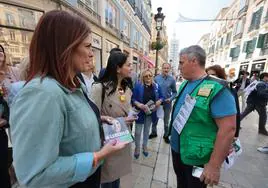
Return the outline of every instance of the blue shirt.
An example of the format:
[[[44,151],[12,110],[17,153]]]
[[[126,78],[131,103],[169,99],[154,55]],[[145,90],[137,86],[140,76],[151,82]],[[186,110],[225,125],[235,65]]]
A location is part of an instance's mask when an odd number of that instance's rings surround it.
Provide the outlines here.
[[[234,115],[237,113],[236,109],[235,100],[233,96],[229,90],[228,89],[224,89],[211,104],[211,114],[213,118],[219,118],[227,116]],[[177,115],[180,109],[184,102],[186,95],[186,94],[190,94],[195,88],[202,80],[203,79],[199,79],[199,80],[192,81],[187,84],[185,88],[182,92],[179,99],[174,107],[174,112],[172,118],[174,119]],[[171,147],[175,152],[179,153],[179,136],[174,127],[172,127],[171,132]]]
[[[160,86],[164,99],[169,99],[169,97],[172,101],[175,97],[177,92],[176,89],[176,84],[175,79],[171,76],[170,75],[164,76],[161,74],[162,75],[157,75],[155,78],[155,82]]]
[[[93,159],[93,152],[100,150],[101,145],[98,120],[94,112],[88,103],[81,88],[71,91],[59,84],[56,80],[46,77],[41,81],[39,76],[25,85],[19,92],[12,103],[11,110],[10,119],[11,137],[13,145],[13,155],[15,171],[20,184],[29,187],[35,187],[64,188],[69,187],[75,183],[84,181],[97,170],[92,167]]]

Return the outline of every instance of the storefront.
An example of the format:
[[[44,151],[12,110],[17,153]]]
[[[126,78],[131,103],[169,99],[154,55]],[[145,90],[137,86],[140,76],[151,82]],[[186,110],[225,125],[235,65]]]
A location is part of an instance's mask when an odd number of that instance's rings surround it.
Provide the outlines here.
[[[249,65],[247,61],[246,63],[248,64],[242,64],[241,62],[240,68],[240,72],[243,71],[249,72],[248,71]]]
[[[92,33],[92,48],[94,55],[93,62],[95,66],[95,74],[98,75],[100,70],[101,70],[102,66],[102,61],[100,60],[102,60],[101,56],[102,46],[102,41],[101,36],[98,35],[94,33]]]
[[[253,62],[250,74],[250,78],[254,73],[258,78],[259,76],[263,71],[264,73],[265,63],[266,62],[261,62],[255,63]]]
[[[0,43],[5,49],[7,56],[7,63],[11,65],[15,65],[21,62],[24,57],[28,56],[29,45],[35,28],[40,18],[44,12],[40,10],[24,7],[19,6],[8,3],[1,2],[0,5]]]

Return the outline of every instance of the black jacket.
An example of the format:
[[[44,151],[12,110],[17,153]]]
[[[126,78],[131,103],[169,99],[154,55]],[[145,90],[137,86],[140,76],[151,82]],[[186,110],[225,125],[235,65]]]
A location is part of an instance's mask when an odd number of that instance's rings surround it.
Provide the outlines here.
[[[235,86],[236,84],[235,89],[238,91],[239,90],[242,84],[242,82],[243,78],[240,78],[234,81]],[[248,78],[246,79],[245,88],[250,84],[250,79]]]
[[[268,101],[268,83],[261,81],[261,82],[257,84],[256,89],[250,93],[247,99],[247,103],[249,103],[258,105],[262,105],[266,106]]]
[[[0,102],[2,116],[0,117],[4,119],[8,122],[9,120],[9,108],[7,103],[3,97],[4,96],[0,95]],[[8,128],[9,126],[9,122],[8,124],[4,126],[4,128]]]

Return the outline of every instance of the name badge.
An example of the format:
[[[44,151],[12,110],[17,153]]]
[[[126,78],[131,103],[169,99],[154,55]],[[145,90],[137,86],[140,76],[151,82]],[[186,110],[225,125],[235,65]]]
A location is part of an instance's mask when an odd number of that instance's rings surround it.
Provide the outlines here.
[[[182,131],[191,114],[194,107],[196,103],[196,99],[192,97],[188,94],[187,94],[183,105],[181,107],[176,117],[173,122],[173,124],[172,126],[174,127],[178,134],[181,134]]]
[[[198,94],[196,95],[201,96],[208,97],[210,95],[211,91],[211,89],[209,88],[201,88],[198,90]]]

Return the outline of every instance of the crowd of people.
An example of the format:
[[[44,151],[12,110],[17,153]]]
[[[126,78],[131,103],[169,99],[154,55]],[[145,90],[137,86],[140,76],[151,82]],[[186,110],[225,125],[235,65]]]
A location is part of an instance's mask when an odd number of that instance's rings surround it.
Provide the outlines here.
[[[224,69],[217,65],[205,68],[206,53],[200,46],[194,45],[181,50],[180,55],[179,69],[184,80],[177,91],[175,78],[170,75],[170,64],[165,62],[162,66],[162,73],[154,77],[153,72],[149,69],[144,70],[138,79],[133,71],[128,56],[118,48],[111,49],[106,68],[102,70],[98,78],[94,73],[91,31],[89,27],[81,18],[64,11],[55,10],[45,13],[38,22],[31,41],[28,58],[17,68],[7,66],[5,49],[0,45],[0,103],[1,107],[0,130],[0,142],[1,148],[0,163],[0,181],[1,187],[11,187],[10,173],[15,182],[15,174],[19,184],[26,187],[119,188],[121,178],[131,173],[132,156],[137,160],[141,154],[145,157],[150,157],[150,152],[148,148],[148,140],[158,137],[157,129],[160,111],[162,110],[164,123],[164,142],[171,145],[173,167],[177,178],[177,187],[188,188],[199,188],[218,184],[220,176],[220,168],[228,155],[232,143],[239,137],[240,121],[255,109],[259,114],[259,133],[268,136],[265,126],[267,118],[266,109],[268,97],[268,73],[262,73],[251,91],[246,94],[245,90],[252,85],[246,72],[242,72],[238,80],[229,84]],[[102,126],[103,122],[111,124],[115,118],[123,118],[130,132],[134,131],[135,149],[132,154],[131,144],[117,141],[105,142]],[[194,176],[193,173],[197,167],[203,169],[201,176]],[[240,116],[239,97],[242,97],[242,110]],[[132,109],[137,110],[137,115],[129,115]],[[11,151],[8,142],[8,134],[13,147]],[[265,147],[259,148],[261,152],[265,151]],[[13,150],[13,162],[10,154]],[[14,165],[15,173],[11,174]],[[245,100],[247,105],[243,104]]]

